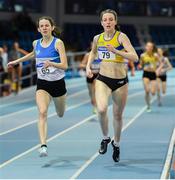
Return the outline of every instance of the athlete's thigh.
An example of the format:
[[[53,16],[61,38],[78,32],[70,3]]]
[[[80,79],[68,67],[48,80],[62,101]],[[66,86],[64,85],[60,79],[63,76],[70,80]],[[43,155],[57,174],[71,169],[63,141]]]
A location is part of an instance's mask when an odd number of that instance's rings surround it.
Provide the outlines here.
[[[104,83],[102,81],[96,80],[95,87],[95,95],[96,99],[97,107],[107,107],[108,105],[108,100],[111,93],[111,89]]]
[[[92,96],[93,90],[93,88],[92,83],[87,83],[88,91],[89,91],[89,95]]]
[[[55,106],[55,107],[58,112],[63,113],[65,110],[66,99],[66,95],[63,95],[59,97],[54,97],[53,99]]]
[[[12,80],[13,82],[16,78],[17,69],[16,71],[17,68],[15,67],[13,68],[12,69]]]
[[[161,90],[161,86],[162,82],[160,78],[157,78],[156,82],[157,80],[156,84],[157,82],[157,90],[160,91]]]
[[[18,78],[20,78],[22,74],[22,64],[18,64],[20,65],[17,67],[17,72]]]
[[[116,90],[112,93],[113,104],[113,108],[114,112],[121,113],[122,113],[126,104],[128,93],[128,84],[125,84],[125,85]]]
[[[36,93],[36,101],[38,108],[40,112],[47,112],[49,104],[51,100],[51,96],[50,98],[49,92],[48,94],[45,90],[37,90]]]
[[[157,89],[157,84],[156,80],[152,80],[151,83],[151,93],[154,94],[155,94],[155,93]]]
[[[143,83],[145,91],[148,92],[150,91],[150,80],[147,78],[143,78]]]
[[[163,81],[162,84],[162,92],[165,93],[166,93],[166,81]]]
[[[95,88],[96,80],[94,80],[91,87],[92,95],[94,98],[95,94]]]

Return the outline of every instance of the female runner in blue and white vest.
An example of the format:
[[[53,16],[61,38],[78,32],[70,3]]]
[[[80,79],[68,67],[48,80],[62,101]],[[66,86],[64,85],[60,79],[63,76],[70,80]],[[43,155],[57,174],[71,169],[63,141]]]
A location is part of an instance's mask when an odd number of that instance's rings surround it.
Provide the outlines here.
[[[41,144],[40,152],[40,156],[47,156],[47,147],[46,143],[47,133],[47,113],[49,104],[52,98],[54,102],[57,113],[59,117],[62,117],[65,111],[66,88],[64,78],[65,74],[64,70],[66,70],[68,65],[67,64],[67,59],[64,44],[61,40],[57,38],[59,33],[57,28],[52,18],[46,16],[38,19],[37,26],[38,24],[38,30],[41,34],[43,38],[33,41],[33,51],[23,57],[9,63],[8,62],[8,66],[13,66],[20,63],[28,60],[35,56],[36,60],[37,76],[36,102],[38,107],[39,113],[39,119],[38,126]]]

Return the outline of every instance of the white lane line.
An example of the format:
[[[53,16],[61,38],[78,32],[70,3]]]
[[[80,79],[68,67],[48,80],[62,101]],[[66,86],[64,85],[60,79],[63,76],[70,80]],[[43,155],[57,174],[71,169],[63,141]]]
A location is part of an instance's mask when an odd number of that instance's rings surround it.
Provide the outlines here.
[[[168,179],[169,177],[169,172],[171,167],[171,163],[173,155],[173,150],[175,143],[175,128],[174,128],[171,138],[169,145],[168,151],[167,154],[166,159],[162,172],[160,180],[161,179]]]
[[[7,106],[22,104],[20,103],[28,102],[36,99],[32,97],[33,98],[27,98],[19,100],[16,101],[18,102],[14,101],[16,102],[7,103],[9,104],[4,104],[0,105],[0,108],[9,107]]]
[[[34,98],[26,98],[28,99],[17,100],[17,102],[13,102],[5,104],[1,104],[0,107],[1,108],[7,107],[11,105],[14,105],[26,102],[31,101],[36,99]],[[72,88],[79,87],[80,86],[87,85],[84,83],[79,83],[77,84],[72,84],[67,87],[67,89]],[[30,87],[31,91],[35,91],[36,90],[31,88]],[[21,95],[20,93],[19,95]]]
[[[48,139],[47,142],[49,142],[59,137],[60,136],[64,135],[66,133],[78,127],[87,122],[93,118],[97,117],[95,116],[97,115],[93,115],[89,116],[88,118],[86,118],[80,122],[70,127],[55,135]],[[20,158],[33,151],[40,147],[40,144],[37,145],[22,153],[16,156],[5,162],[1,164],[0,163],[0,168],[2,168],[7,165]]]
[[[67,85],[67,88],[73,88],[81,86],[84,86],[82,85],[86,86],[86,85],[85,81],[84,81],[80,83],[70,84],[72,85]]]
[[[66,133],[75,128],[76,128],[92,119],[93,118],[97,117],[97,115],[91,115],[80,122],[74,125],[59,133],[53,136],[46,141],[49,142],[62,135]],[[41,146],[39,144],[22,153],[16,156],[5,162],[1,164],[0,163],[0,168],[2,168],[7,165],[20,158],[33,151],[34,150],[35,150]],[[130,98],[135,97],[136,94],[139,95],[142,93],[140,92],[136,92],[138,93],[133,94],[127,97]],[[113,106],[111,105],[108,107],[110,108]]]
[[[97,152],[92,156],[91,157],[91,158],[84,163],[69,179],[76,179],[89,165],[99,156],[99,152]],[[142,115],[145,111],[147,107],[148,106],[144,106],[129,122],[123,127],[122,132],[126,130],[130,125],[134,123],[135,119],[136,121],[138,117]],[[155,98],[153,98],[151,102],[152,103],[157,99]]]
[[[11,113],[0,116],[0,121],[1,123],[3,119],[4,121],[6,117],[7,118],[11,116],[17,115],[18,114],[27,112],[32,110],[36,108],[36,105],[29,108],[26,108],[22,110],[21,110]]]
[[[140,91],[135,93],[134,93],[130,95],[128,95],[128,99],[133,98],[139,95],[144,94],[144,91]]]
[[[25,127],[35,123],[39,120],[37,119],[34,120],[29,122],[18,126],[14,128],[8,130],[0,133],[0,136],[10,133],[17,130]],[[80,103],[76,105],[68,107],[69,108],[65,111],[72,109],[73,109],[87,103],[89,101],[85,101],[85,103],[83,102],[84,103]],[[135,97],[144,93],[143,92],[142,90],[141,92],[139,92],[132,94],[128,96],[128,99],[131,98]],[[48,116],[48,118],[52,117],[56,115],[56,113],[52,113],[52,114]],[[78,95],[78,93],[74,95],[74,97]]]
[[[69,97],[67,98],[72,98],[77,96],[86,92],[88,92],[88,90],[86,89],[84,90],[82,90],[77,92],[67,96]]]
[[[32,106],[32,107],[17,111],[18,112],[15,112],[1,116],[0,117],[0,121],[3,120],[5,119],[3,118],[5,118],[19,114],[30,111],[36,108],[36,105]],[[68,95],[68,99],[73,98],[84,93],[88,91],[86,88],[85,90],[83,90],[79,92],[73,93],[75,94]]]
[[[12,132],[25,127],[35,123],[38,122],[38,119],[36,119],[34,120],[29,122],[18,126],[14,128],[8,130],[0,133],[0,136],[5,135]],[[74,109],[83,105],[91,101],[89,100],[85,100],[87,101],[84,101],[75,105],[71,106],[66,109],[66,112],[70,110]],[[48,118],[50,118],[57,115],[56,113],[53,113],[49,115]]]

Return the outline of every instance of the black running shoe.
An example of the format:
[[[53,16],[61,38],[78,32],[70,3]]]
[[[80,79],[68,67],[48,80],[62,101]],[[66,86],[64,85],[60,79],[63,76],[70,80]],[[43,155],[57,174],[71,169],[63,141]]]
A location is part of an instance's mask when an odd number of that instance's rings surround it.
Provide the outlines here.
[[[114,144],[114,139],[111,143],[113,147],[113,153],[112,157],[115,162],[119,162],[120,160],[120,147],[116,147]]]
[[[108,139],[104,139],[101,141],[101,145],[99,151],[100,154],[105,154],[107,151],[107,147],[110,142],[111,142],[111,138],[109,137]]]

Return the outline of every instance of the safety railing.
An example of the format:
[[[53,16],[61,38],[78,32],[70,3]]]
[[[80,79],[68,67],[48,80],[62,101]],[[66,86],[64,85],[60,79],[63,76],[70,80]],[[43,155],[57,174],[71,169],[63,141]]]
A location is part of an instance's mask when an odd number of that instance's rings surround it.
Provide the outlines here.
[[[68,63],[68,68],[66,72],[66,78],[72,78],[80,76],[79,73],[79,64],[83,57],[86,52],[87,51],[79,52],[72,52],[68,51],[67,53]],[[35,60],[31,60],[27,65],[23,65],[23,75],[21,79],[20,80],[20,84],[22,84],[22,87],[28,87],[36,84],[36,75]],[[173,55],[169,57],[171,63],[175,66],[175,44],[173,45],[163,45],[157,46],[166,49],[173,50],[174,54]],[[9,83],[11,82],[5,83],[3,81],[3,76],[5,75],[4,71],[3,74],[1,71],[0,76],[0,97],[2,94],[3,88],[6,87],[10,86],[12,85],[10,84],[14,82]],[[143,48],[144,47],[135,47],[135,48],[139,55],[142,52]]]
[[[25,65],[23,65],[22,70],[22,74],[23,74],[21,78],[19,83],[23,86],[21,87],[28,87],[36,84],[36,79],[37,75],[35,65],[35,61],[34,59],[30,61]],[[66,71],[66,78],[71,78],[79,76],[78,73],[79,66],[79,62],[81,61],[83,57],[86,52],[84,51],[82,52],[67,52],[68,65],[68,69]],[[6,88],[11,87],[12,83],[14,83],[18,80],[16,80],[13,82],[7,81],[9,82],[4,82],[5,79],[9,79],[8,77],[4,78],[6,76],[7,76],[8,72],[1,72],[0,75],[0,95],[1,97],[3,93],[3,89]]]

